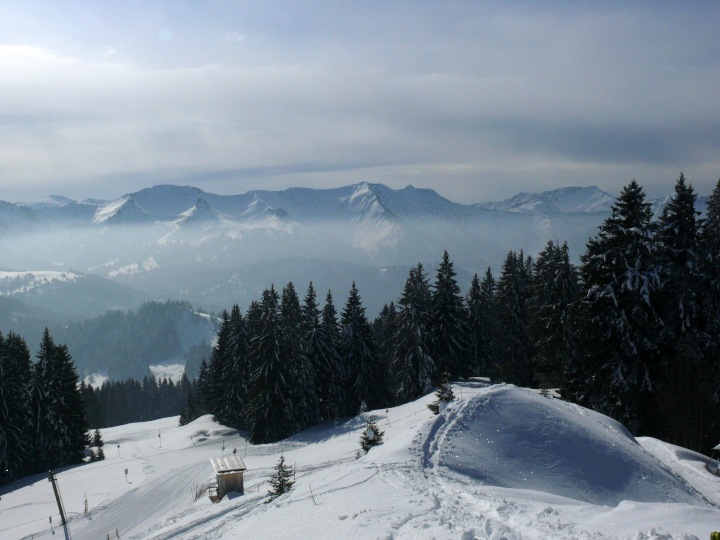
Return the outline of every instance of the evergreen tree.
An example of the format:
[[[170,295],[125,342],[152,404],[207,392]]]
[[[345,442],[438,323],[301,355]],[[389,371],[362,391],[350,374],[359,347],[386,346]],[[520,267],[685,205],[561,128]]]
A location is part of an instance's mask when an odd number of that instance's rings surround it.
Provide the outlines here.
[[[701,448],[710,427],[706,424],[714,415],[713,394],[716,388],[711,364],[707,363],[704,353],[707,341],[703,326],[701,300],[704,282],[699,258],[697,213],[695,206],[696,195],[681,173],[677,181],[674,195],[667,203],[658,222],[656,241],[656,257],[659,265],[660,287],[658,292],[657,309],[663,322],[659,337],[660,364],[652,375],[656,385],[652,390],[657,399],[662,426],[655,427],[651,432],[655,435],[687,448]]]
[[[370,418],[367,422],[366,429],[362,432],[360,444],[361,449],[358,453],[357,458],[361,457],[366,454],[372,447],[381,445],[384,441],[383,440],[384,432],[379,429],[374,419]]]
[[[24,340],[11,332],[5,339],[0,332],[0,483],[13,480],[23,475],[32,464],[28,461],[27,449],[31,444],[30,438],[31,432],[28,383],[31,376],[31,364],[29,351]]]
[[[720,179],[716,185],[708,200],[706,214],[699,231],[699,262],[701,266],[702,288],[704,292],[703,311],[702,319],[704,332],[711,338],[707,345],[706,354],[708,358],[716,358],[720,349],[720,292]]]
[[[654,256],[653,229],[650,206],[646,201],[642,188],[633,180],[622,192],[618,200],[612,207],[612,214],[601,226],[597,237],[589,239],[586,252],[582,257],[582,275],[587,291],[585,300],[588,322],[583,333],[585,354],[581,368],[575,370],[578,380],[574,387],[582,390],[575,398],[584,404],[620,420],[636,434],[658,413],[652,409],[652,396],[648,393],[652,387],[651,368],[657,358],[657,347],[655,341],[661,323],[655,311],[654,302],[659,283]]]
[[[46,327],[43,335],[31,381],[31,396],[34,446],[34,462],[40,470],[76,463],[81,460],[86,441],[85,436],[87,429],[85,407],[80,391],[78,377],[66,346],[55,344]]]
[[[532,344],[529,333],[529,316],[527,302],[529,294],[528,272],[532,262],[524,259],[523,254],[510,251],[506,257],[498,284],[496,298],[497,327],[503,330],[497,336],[494,355],[497,359],[497,373],[502,380],[522,386],[530,386],[534,379],[535,368],[532,361],[533,357]]]
[[[262,317],[258,324],[257,333],[252,340],[250,351],[251,376],[249,389],[250,401],[246,411],[246,424],[250,432],[250,439],[253,444],[272,442],[285,438],[293,432],[294,423],[291,414],[291,406],[290,402],[292,381],[287,378],[288,372],[282,362],[281,349],[282,338],[278,292],[272,287],[264,291],[261,307]]]
[[[321,419],[326,420],[336,418],[345,414],[347,406],[347,384],[348,374],[340,356],[340,332],[337,320],[336,310],[334,306],[332,294],[328,291],[323,309],[321,313],[321,320],[314,337],[315,361],[315,377],[321,415]]]
[[[531,316],[537,381],[542,388],[556,388],[560,386],[571,363],[578,354],[578,318],[577,307],[580,297],[579,277],[577,270],[570,262],[567,243],[559,246],[550,241],[538,256],[534,270],[532,289],[532,296],[529,301]]]
[[[288,412],[293,422],[292,432],[299,431],[317,422],[319,418],[319,409],[315,387],[314,373],[306,352],[303,328],[303,312],[294,286],[291,282],[283,289],[280,309],[281,317],[281,344],[280,349],[281,361],[285,367],[285,376],[290,382],[290,398],[288,402],[289,408]]]
[[[496,283],[489,266],[481,283],[477,274],[473,276],[466,300],[467,309],[468,349],[468,355],[470,366],[470,374],[478,376],[494,376],[495,363],[493,354],[496,317],[495,312],[495,297]]]
[[[208,367],[208,379],[206,401],[209,411],[216,417],[219,422],[226,420],[223,414],[227,400],[226,387],[227,381],[223,378],[227,372],[226,366],[229,362],[230,317],[226,309],[222,315],[222,320],[215,345],[213,347],[210,360]]]
[[[100,447],[104,446],[104,442],[100,431],[98,428],[96,428],[93,435],[92,446],[100,448]]]
[[[468,377],[471,372],[469,357],[468,332],[466,322],[468,315],[456,279],[456,272],[446,250],[438,269],[432,297],[431,322],[432,347],[431,354],[440,373],[446,371],[452,376]]]
[[[269,483],[272,489],[268,490],[269,499],[264,502],[268,503],[271,502],[280,496],[286,493],[291,489],[295,482],[291,479],[294,477],[294,472],[292,467],[285,465],[284,455],[281,454],[278,464],[274,467],[275,472],[269,480]]]
[[[348,376],[348,386],[347,390],[348,400],[348,411],[357,411],[362,401],[366,401],[369,406],[373,408],[381,405],[383,401],[383,385],[375,351],[372,329],[367,319],[357,287],[353,281],[348,299],[342,314],[340,328],[341,337],[340,348],[340,354]]]
[[[393,365],[395,349],[395,339],[398,328],[398,313],[394,301],[389,304],[385,304],[379,315],[373,323],[373,331],[378,357],[378,361],[388,375],[385,382],[384,389],[387,396],[394,396],[399,384]]]
[[[431,330],[431,294],[428,281],[421,264],[411,269],[401,297],[397,302],[400,307],[397,318],[397,329],[394,340],[395,344],[392,366],[392,377],[398,385],[395,391],[395,399],[397,403],[405,403],[429,391],[434,377],[435,365],[430,353],[432,339]]]
[[[447,372],[442,374],[439,382],[438,389],[435,394],[436,398],[435,402],[428,404],[428,408],[436,415],[443,413],[449,402],[450,402],[456,399],[456,398],[452,389]]]
[[[244,319],[237,304],[232,309],[227,324],[227,337],[225,359],[222,366],[223,370],[221,387],[223,399],[216,398],[216,416],[221,423],[237,428],[241,428],[243,424],[244,410],[247,400],[247,392],[246,387],[249,377],[248,345]]]

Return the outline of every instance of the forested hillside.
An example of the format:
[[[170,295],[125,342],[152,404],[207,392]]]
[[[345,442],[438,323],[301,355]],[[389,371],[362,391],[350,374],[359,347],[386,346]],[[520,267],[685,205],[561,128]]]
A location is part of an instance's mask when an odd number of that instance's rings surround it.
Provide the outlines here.
[[[130,378],[140,379],[151,374],[147,366],[170,361],[183,364],[189,359],[191,377],[201,357],[207,357],[217,326],[214,318],[196,312],[188,303],[169,301],[165,302],[148,302],[136,311],[111,311],[94,319],[72,322],[65,326],[51,329],[57,340],[67,344],[71,349],[77,370],[81,375],[102,374],[118,381]]]

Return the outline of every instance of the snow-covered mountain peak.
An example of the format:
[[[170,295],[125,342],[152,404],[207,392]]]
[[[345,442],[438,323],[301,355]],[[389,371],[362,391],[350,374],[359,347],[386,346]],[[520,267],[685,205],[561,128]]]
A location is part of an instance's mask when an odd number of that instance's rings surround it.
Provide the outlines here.
[[[199,198],[195,204],[195,205],[179,215],[179,217],[176,223],[181,224],[197,224],[217,222],[221,221],[223,218],[205,199]]]
[[[128,195],[106,204],[99,207],[92,219],[92,223],[96,225],[111,225],[138,223],[143,223],[152,221],[151,216],[140,207],[135,201],[133,197]]]

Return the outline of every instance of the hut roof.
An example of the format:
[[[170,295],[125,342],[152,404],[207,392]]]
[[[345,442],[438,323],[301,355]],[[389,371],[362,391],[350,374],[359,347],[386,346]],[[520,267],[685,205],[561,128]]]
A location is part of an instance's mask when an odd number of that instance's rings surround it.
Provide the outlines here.
[[[213,468],[216,473],[225,473],[243,471],[247,469],[242,459],[239,456],[233,455],[231,456],[215,458],[210,460]]]

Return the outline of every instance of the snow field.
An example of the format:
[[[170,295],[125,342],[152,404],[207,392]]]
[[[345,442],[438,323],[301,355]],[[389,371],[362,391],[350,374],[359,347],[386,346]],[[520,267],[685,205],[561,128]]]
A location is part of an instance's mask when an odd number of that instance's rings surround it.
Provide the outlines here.
[[[720,481],[705,471],[700,455],[650,439],[641,439],[642,447],[615,421],[582,408],[509,385],[491,385],[471,380],[452,386],[458,399],[437,417],[426,408],[435,396],[429,395],[405,405],[314,427],[273,445],[246,445],[245,434],[217,425],[208,415],[179,428],[176,417],[103,430],[107,460],[56,472],[74,540],[103,538],[117,527],[122,539],[328,538],[585,539],[706,539],[711,531],[720,529]],[[48,516],[58,514],[46,475],[3,488],[0,504],[0,538],[51,538]],[[216,505],[205,496],[193,501],[192,487],[214,478],[209,459],[235,450],[243,457],[247,466],[245,494],[228,496]],[[266,505],[267,481],[282,452],[288,465],[296,465],[296,483],[289,493]],[[357,460],[360,437],[371,415],[384,433],[384,443]],[[89,501],[89,515],[83,513],[84,493]]]

